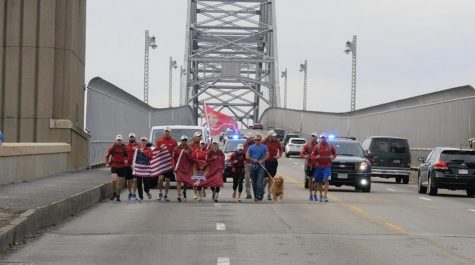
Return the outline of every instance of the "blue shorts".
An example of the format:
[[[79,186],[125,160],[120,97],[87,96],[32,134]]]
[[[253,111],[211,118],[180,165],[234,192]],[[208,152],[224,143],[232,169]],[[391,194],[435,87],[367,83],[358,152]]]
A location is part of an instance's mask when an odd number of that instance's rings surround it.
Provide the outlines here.
[[[321,182],[331,180],[331,166],[320,168],[322,167],[316,167],[314,170],[314,175],[313,175],[315,183],[316,182]]]

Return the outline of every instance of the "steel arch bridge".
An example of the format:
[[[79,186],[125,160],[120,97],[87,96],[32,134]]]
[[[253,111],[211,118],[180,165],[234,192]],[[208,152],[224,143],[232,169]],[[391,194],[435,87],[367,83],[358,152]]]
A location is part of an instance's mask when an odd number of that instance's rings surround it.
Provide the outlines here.
[[[186,85],[182,89],[180,101],[181,105],[190,104],[196,121],[203,117],[203,102],[219,111],[225,112],[232,115],[245,126],[248,126],[249,120],[258,121],[260,113],[267,107],[279,107],[280,103],[276,21],[274,0],[188,0],[187,27],[185,50],[185,67]]]

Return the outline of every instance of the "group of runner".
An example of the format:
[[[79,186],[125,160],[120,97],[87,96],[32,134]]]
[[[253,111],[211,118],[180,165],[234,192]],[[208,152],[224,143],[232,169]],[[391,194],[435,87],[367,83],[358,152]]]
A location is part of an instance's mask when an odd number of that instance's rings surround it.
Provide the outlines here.
[[[104,160],[107,167],[111,167],[113,193],[110,199],[120,201],[120,193],[125,181],[129,193],[128,200],[143,200],[144,190],[149,200],[153,198],[149,190],[158,185],[158,200],[169,201],[170,180],[176,178],[177,201],[181,202],[186,196],[186,189],[193,187],[193,199],[200,200],[206,196],[207,186],[184,185],[183,179],[205,169],[219,173],[221,181],[209,186],[212,192],[212,200],[218,201],[225,165],[225,155],[219,147],[219,143],[215,140],[209,145],[202,138],[202,132],[196,131],[190,144],[186,135],[181,136],[179,144],[172,136],[171,128],[166,127],[162,136],[155,142],[155,149],[167,149],[169,156],[170,164],[167,170],[163,171],[157,176],[135,176],[132,167],[135,151],[140,152],[151,161],[153,157],[152,145],[146,137],[141,137],[139,144],[136,140],[136,136],[133,132],[128,135],[128,143],[124,145],[122,135],[117,135],[114,144],[108,148]],[[271,130],[264,140],[260,134],[252,135],[248,132],[245,144],[239,144],[236,151],[229,157],[233,179],[233,191],[232,198],[240,202],[245,182],[246,199],[252,199],[251,192],[251,183],[255,202],[262,201],[265,197],[265,187],[267,182],[267,200],[272,200],[270,190],[272,179],[277,174],[278,162],[284,152],[275,131]],[[306,175],[309,181],[310,201],[327,201],[328,183],[331,176],[331,162],[336,156],[335,149],[326,142],[327,135],[322,133],[317,144],[317,133],[312,133],[310,140],[301,152],[301,156],[306,158],[305,169]],[[138,190],[139,197],[135,196]],[[320,191],[320,197],[316,192]]]

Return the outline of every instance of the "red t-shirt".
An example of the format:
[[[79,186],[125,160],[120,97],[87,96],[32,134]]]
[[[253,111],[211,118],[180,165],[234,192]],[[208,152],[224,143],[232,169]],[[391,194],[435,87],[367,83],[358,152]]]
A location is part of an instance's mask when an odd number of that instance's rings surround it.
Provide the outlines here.
[[[110,163],[111,166],[115,168],[123,168],[127,166],[126,163],[127,161],[128,163],[127,152],[124,153],[121,145],[114,144],[113,146],[109,147],[104,158],[104,162],[107,163],[105,164]]]
[[[331,166],[332,162],[330,158],[330,156],[336,157],[336,152],[335,148],[328,143],[326,142],[322,142],[314,146],[311,158],[315,160],[315,167],[320,167],[320,168],[324,167]],[[318,158],[316,157],[319,156]]]
[[[172,138],[173,137],[168,138],[164,136],[160,138],[156,141],[156,147],[160,149],[162,144],[165,145],[170,153],[170,155],[173,155],[173,151],[177,145],[177,144],[176,140]]]
[[[274,140],[272,141],[267,138],[262,142],[267,147],[269,154],[269,156],[267,160],[265,161],[276,161],[277,159],[278,158],[274,158],[279,154],[281,156],[283,152],[282,146],[281,145],[278,141]]]
[[[135,151],[135,148],[140,148],[140,146],[137,142],[131,143],[130,142],[126,144],[126,149],[128,157],[128,165],[131,166],[133,161],[132,162]]]
[[[306,144],[301,151],[300,154],[301,157],[305,157],[307,154],[306,162],[306,166],[309,167],[314,167],[315,161],[311,158],[312,152],[314,149],[316,145],[315,144],[309,145],[311,144]]]

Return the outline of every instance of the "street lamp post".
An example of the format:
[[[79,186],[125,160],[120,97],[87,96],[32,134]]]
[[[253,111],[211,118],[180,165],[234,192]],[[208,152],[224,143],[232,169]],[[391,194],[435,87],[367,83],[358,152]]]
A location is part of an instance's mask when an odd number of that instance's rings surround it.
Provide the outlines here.
[[[287,67],[284,72],[283,70],[282,74],[281,72],[281,77],[285,79],[284,92],[284,107],[286,110],[287,106],[287,76],[288,78],[287,71]]]
[[[348,41],[346,43],[346,48],[344,52],[347,54],[352,53],[352,71],[351,92],[351,111],[354,111],[356,106],[356,74],[357,50],[357,35],[353,35],[353,40],[352,42]]]
[[[303,108],[304,112],[306,110],[307,94],[307,69],[308,67],[307,60],[305,60],[304,64],[300,64],[300,72],[304,72],[304,82],[303,99]]]
[[[150,36],[148,30],[145,30],[145,44],[144,65],[144,102],[148,104],[149,90],[149,46],[153,49],[157,48],[156,39],[154,36]]]
[[[170,57],[169,62],[169,108],[173,107],[172,106],[172,81],[173,75],[172,71],[177,68],[177,64],[176,60],[173,60],[172,57]]]

